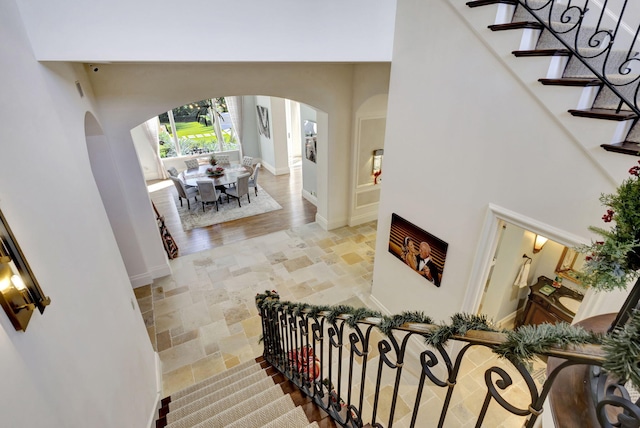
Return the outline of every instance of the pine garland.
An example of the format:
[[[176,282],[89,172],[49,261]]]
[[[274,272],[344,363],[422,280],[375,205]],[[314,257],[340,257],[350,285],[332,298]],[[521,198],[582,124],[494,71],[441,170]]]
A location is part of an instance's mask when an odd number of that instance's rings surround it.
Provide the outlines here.
[[[439,325],[436,329],[426,336],[426,343],[432,346],[436,347],[445,345],[450,338],[456,335],[464,336],[469,330],[476,330],[498,332],[490,324],[485,315],[479,315],[456,313],[451,318],[452,322],[451,325]]]
[[[616,330],[610,335],[603,339],[602,348],[605,351],[607,358],[603,365],[604,369],[613,374],[623,381],[629,380],[636,388],[640,388],[640,311],[634,310],[628,322],[621,328]]]
[[[433,324],[433,320],[422,312],[405,311],[398,315],[388,316],[381,316],[382,319],[378,327],[382,333],[388,336],[392,330],[401,326],[406,323],[414,323]]]
[[[431,332],[423,334],[428,345],[436,347],[445,345],[453,336],[464,336],[468,331],[474,330],[505,333],[506,341],[493,348],[494,353],[515,363],[529,364],[537,354],[544,354],[554,347],[566,347],[570,345],[601,344],[605,354],[605,361],[603,368],[623,380],[629,380],[640,389],[640,311],[634,311],[630,320],[624,327],[607,336],[591,333],[578,326],[572,326],[566,323],[555,324],[525,325],[513,331],[495,329],[485,315],[457,313],[452,316],[451,323],[435,326]],[[256,305],[258,309],[285,310],[295,316],[300,316],[305,313],[314,319],[323,311],[327,321],[333,325],[340,315],[347,315],[346,324],[353,327],[365,318],[381,318],[377,328],[388,337],[393,330],[407,323],[417,323],[433,325],[433,320],[421,312],[403,312],[398,315],[386,316],[366,308],[355,308],[346,305],[328,306],[303,303],[281,302],[278,293],[273,290],[256,296]]]
[[[547,351],[552,347],[565,347],[569,345],[597,344],[601,342],[601,337],[578,326],[572,326],[567,323],[564,322],[556,324],[524,325],[513,331],[505,331],[507,337],[506,341],[494,348],[495,353],[513,362],[531,362],[537,354],[541,354]]]
[[[351,315],[346,321],[347,325],[351,327],[355,327],[360,320],[367,318],[381,318],[382,316],[381,312],[371,310],[367,308],[357,308],[349,315]]]

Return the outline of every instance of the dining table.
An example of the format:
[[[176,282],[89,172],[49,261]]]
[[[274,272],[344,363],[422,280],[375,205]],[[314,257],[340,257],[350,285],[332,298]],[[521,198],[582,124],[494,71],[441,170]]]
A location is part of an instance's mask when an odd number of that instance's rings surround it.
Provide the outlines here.
[[[197,187],[197,181],[212,181],[215,186],[225,186],[236,182],[238,176],[246,173],[250,173],[251,171],[241,164],[231,164],[222,166],[218,165],[214,166],[208,165],[200,165],[196,168],[187,169],[180,173],[182,181],[188,186]],[[218,167],[224,168],[223,174],[218,176],[208,173],[206,170],[219,168]]]

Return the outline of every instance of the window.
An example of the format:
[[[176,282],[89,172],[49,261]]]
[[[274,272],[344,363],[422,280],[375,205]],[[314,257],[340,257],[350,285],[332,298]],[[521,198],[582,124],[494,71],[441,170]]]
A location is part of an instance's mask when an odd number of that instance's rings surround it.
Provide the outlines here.
[[[198,154],[214,153],[238,149],[238,144],[224,97],[208,99],[195,102],[175,108],[159,116],[160,127],[159,140],[159,152],[161,158],[165,158]]]

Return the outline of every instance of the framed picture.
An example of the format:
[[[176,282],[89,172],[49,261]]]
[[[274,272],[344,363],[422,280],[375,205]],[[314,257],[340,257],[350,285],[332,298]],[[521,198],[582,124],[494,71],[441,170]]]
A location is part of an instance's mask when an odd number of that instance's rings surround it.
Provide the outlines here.
[[[317,141],[315,136],[313,137],[305,137],[306,140],[305,145],[305,155],[306,159],[312,162],[316,163],[317,145]]]
[[[418,274],[438,287],[440,286],[448,247],[447,243],[409,222],[393,212],[392,217],[389,241],[388,251]]]
[[[258,130],[260,135],[264,135],[266,138],[270,138],[269,115],[269,111],[267,107],[257,105],[258,126]]]

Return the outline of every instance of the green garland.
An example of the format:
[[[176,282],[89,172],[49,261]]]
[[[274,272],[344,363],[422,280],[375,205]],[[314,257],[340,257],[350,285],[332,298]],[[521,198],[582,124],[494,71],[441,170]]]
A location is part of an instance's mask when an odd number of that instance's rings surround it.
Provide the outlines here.
[[[524,325],[513,331],[503,331],[506,335],[506,341],[494,348],[494,352],[500,356],[515,362],[529,362],[535,358],[536,354],[540,354],[547,351],[552,347],[565,347],[571,345],[597,344],[601,343],[601,336],[585,330],[581,327],[562,322],[557,324]]]
[[[613,374],[623,381],[630,380],[636,388],[640,388],[640,311],[634,310],[627,324],[622,329],[617,329],[610,335],[603,339],[602,349],[606,352],[607,358],[603,365],[604,369]]]
[[[515,363],[529,365],[537,354],[543,354],[554,347],[566,347],[570,345],[601,344],[605,354],[604,369],[624,380],[630,380],[636,388],[640,388],[640,311],[634,311],[630,320],[625,327],[605,336],[589,332],[578,326],[573,326],[566,323],[531,325],[522,326],[515,330],[496,330],[484,315],[478,315],[457,313],[452,316],[450,324],[440,324],[423,335],[427,344],[434,347],[443,346],[454,336],[464,336],[468,331],[474,330],[505,333],[506,341],[493,348],[494,353]],[[346,323],[352,327],[366,318],[380,318],[380,323],[376,326],[383,334],[390,336],[393,330],[407,323],[416,323],[433,325],[433,320],[421,312],[403,312],[398,315],[389,316],[364,308],[355,308],[346,305],[322,306],[303,303],[281,302],[276,291],[269,291],[256,295],[256,306],[260,309],[282,309],[298,317],[304,312],[314,318],[324,311],[326,320],[333,324],[341,314],[347,316]]]
[[[442,346],[455,335],[463,336],[470,330],[476,330],[496,332],[498,331],[491,327],[485,315],[477,315],[456,313],[452,317],[452,321],[451,325],[440,325],[434,330],[426,336],[426,343],[435,347]]]

